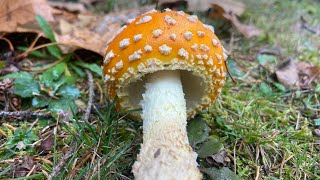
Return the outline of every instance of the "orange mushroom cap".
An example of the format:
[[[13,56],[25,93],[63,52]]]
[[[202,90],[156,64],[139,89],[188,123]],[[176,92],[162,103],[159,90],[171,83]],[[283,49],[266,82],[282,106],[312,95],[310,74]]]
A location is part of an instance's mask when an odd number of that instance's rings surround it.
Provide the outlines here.
[[[103,70],[109,96],[112,100],[118,94],[117,107],[120,110],[135,109],[140,107],[139,103],[142,98],[144,86],[144,75],[163,70],[181,70],[181,78],[187,104],[187,109],[189,117],[194,115],[198,111],[209,106],[218,97],[225,82],[226,76],[226,67],[224,62],[227,58],[226,51],[215,34],[212,26],[204,24],[198,20],[196,16],[188,15],[181,11],[173,11],[169,10],[162,12],[153,10],[138,17],[122,27],[117,35],[110,42],[106,50],[106,55],[104,59]],[[199,91],[194,93],[190,91]],[[192,81],[194,83],[187,83]]]

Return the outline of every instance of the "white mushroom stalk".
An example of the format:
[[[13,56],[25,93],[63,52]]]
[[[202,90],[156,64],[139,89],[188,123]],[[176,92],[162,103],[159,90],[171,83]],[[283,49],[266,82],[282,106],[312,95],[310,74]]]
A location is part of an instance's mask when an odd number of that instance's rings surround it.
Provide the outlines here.
[[[146,86],[146,90],[141,101],[143,125],[143,143],[138,158],[133,167],[133,172],[136,179],[156,179],[158,180],[177,179],[181,180],[186,179],[201,179],[202,176],[197,167],[198,165],[196,161],[197,155],[192,149],[188,141],[186,127],[187,123],[186,102],[181,83],[179,71],[160,71],[155,73],[148,75]]]

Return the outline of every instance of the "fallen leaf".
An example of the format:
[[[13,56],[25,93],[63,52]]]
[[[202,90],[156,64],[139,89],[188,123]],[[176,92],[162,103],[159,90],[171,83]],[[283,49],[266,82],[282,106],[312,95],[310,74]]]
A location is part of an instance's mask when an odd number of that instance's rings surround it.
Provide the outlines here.
[[[309,86],[312,82],[316,82],[316,83],[320,81],[320,67],[314,66],[306,62],[298,62],[291,60],[289,60],[284,63],[280,65],[276,72],[275,71],[278,81],[288,88],[297,87],[297,88],[301,88]]]
[[[210,128],[202,118],[199,117],[201,116],[198,116],[188,122],[187,130],[188,132],[188,138],[191,145],[193,147],[196,145],[205,141],[208,139],[209,135]]]
[[[224,149],[223,143],[221,143],[219,139],[215,137],[210,137],[207,141],[203,143],[197,152],[199,155],[199,157],[204,158],[218,153],[222,150]]]
[[[236,15],[232,13],[225,13],[223,16],[231,22],[244,37],[249,38],[257,36],[261,34],[262,32],[262,30],[261,30],[256,27],[252,25],[250,25],[242,24],[238,19]]]
[[[35,19],[36,15],[40,15],[44,17],[47,21],[53,21],[54,19],[52,13],[52,8],[48,5],[46,0],[1,0],[0,3],[0,31],[7,32],[23,32],[28,31],[22,26],[26,26],[31,22],[35,22]]]
[[[42,141],[41,142],[41,150],[46,151],[50,151],[52,148],[54,144],[54,138],[52,134],[50,135]]]
[[[203,11],[201,12],[207,11],[212,8],[215,8],[215,12],[217,9],[219,12],[225,13],[229,13],[231,12],[239,16],[243,13],[245,9],[245,5],[242,2],[234,0],[222,0],[224,1],[218,0],[158,0],[158,5],[163,6],[174,9],[179,7],[186,2],[188,11],[194,12],[199,11]],[[221,11],[218,10],[223,10]]]
[[[227,152],[224,150],[223,150],[218,153],[208,157],[206,159],[207,162],[216,166],[220,166],[221,167],[225,166],[231,162],[230,158],[228,156]]]
[[[137,16],[153,9],[153,6],[145,6],[140,8],[130,9],[114,13],[110,13],[104,16],[100,16],[87,14],[79,14],[72,19],[66,19],[60,16],[59,25],[59,33],[57,33],[57,41],[61,44],[67,45],[70,49],[65,47],[63,52],[69,52],[81,48],[95,52],[101,55],[104,55],[107,44],[109,40],[113,38],[122,25],[126,23],[130,19],[137,17]]]
[[[289,60],[281,65],[275,72],[277,77],[278,81],[288,88],[290,88],[295,85],[297,87],[299,87],[299,79],[298,72],[296,66],[296,64],[291,60]]]
[[[22,162],[17,159],[14,162],[14,168],[12,169],[13,173],[12,171],[14,177],[21,177],[26,176],[33,167],[35,165],[34,158],[31,156],[30,156],[27,155],[22,157]]]
[[[82,12],[82,13],[87,11],[85,7],[82,3],[70,2],[62,2],[50,1],[49,4],[53,7],[59,9],[66,10],[72,12]]]
[[[217,9],[218,13],[216,14],[230,13],[230,12],[238,16],[239,16],[243,13],[245,9],[245,5],[242,2],[234,0],[222,0],[224,1],[218,0],[200,0],[202,1],[196,0],[188,0],[188,10],[191,11],[207,11],[211,8],[214,8],[215,12]]]

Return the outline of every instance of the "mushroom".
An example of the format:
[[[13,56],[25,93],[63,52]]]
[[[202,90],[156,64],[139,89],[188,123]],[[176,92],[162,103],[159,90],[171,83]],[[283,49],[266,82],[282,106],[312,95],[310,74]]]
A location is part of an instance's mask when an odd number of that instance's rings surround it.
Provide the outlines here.
[[[120,29],[116,36],[109,42],[104,60],[103,70],[108,93],[112,100],[117,94],[116,107],[120,110],[137,109],[142,107],[142,113],[133,111],[132,115],[143,120],[143,143],[139,154],[132,170],[136,179],[201,179],[202,175],[197,167],[198,163],[196,161],[197,155],[189,145],[186,128],[188,118],[192,117],[198,112],[210,106],[220,94],[226,78],[226,67],[224,62],[227,58],[226,51],[215,34],[212,26],[203,24],[194,16],[186,14],[181,11],[175,11],[167,10],[163,12],[153,10],[136,18]]]

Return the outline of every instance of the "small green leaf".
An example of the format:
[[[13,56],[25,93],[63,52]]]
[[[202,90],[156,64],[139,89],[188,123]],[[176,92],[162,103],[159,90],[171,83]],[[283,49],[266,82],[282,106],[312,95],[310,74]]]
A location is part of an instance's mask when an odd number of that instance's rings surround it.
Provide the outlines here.
[[[60,88],[59,89],[57,93],[57,95],[60,95],[64,97],[67,97],[75,99],[79,97],[80,96],[80,92],[78,88],[73,85],[67,85],[69,84],[65,85]]]
[[[72,119],[73,117],[73,113],[76,113],[77,111],[77,107],[74,101],[74,99],[64,98],[64,97],[57,100],[53,100],[49,103],[48,110],[53,114],[56,119],[58,119],[62,117],[69,119]]]
[[[257,59],[259,63],[259,64],[264,65],[274,63],[278,62],[277,61],[277,57],[271,55],[261,54],[259,55],[258,55]]]
[[[273,82],[273,84],[276,88],[282,92],[286,92],[286,87],[283,85],[279,83]]]
[[[14,81],[14,93],[22,97],[31,97],[37,94],[40,94],[40,90],[38,82],[32,79],[27,79],[19,78]]]
[[[69,65],[68,63],[68,66],[72,67],[70,68],[74,70],[76,74],[77,74],[82,78],[86,76],[85,72],[80,68],[70,63]]]
[[[86,68],[102,77],[102,71],[101,67],[96,64],[92,63],[91,64],[82,62],[76,62],[75,64],[81,67]]]
[[[33,78],[31,74],[27,72],[23,71],[18,71],[20,72],[17,72],[5,75],[6,76],[1,77],[1,79],[10,78],[18,78],[16,79],[20,78],[27,79],[31,79]]]
[[[245,75],[241,70],[237,64],[236,61],[232,60],[228,60],[228,64],[227,65],[229,70],[232,75],[232,76],[241,77]]]
[[[22,142],[26,145],[29,146],[34,142],[38,140],[39,140],[38,136],[34,134],[33,133],[31,129],[25,130],[19,128],[15,130],[14,134],[15,135],[11,137],[6,144],[8,147],[9,148],[14,148],[19,144],[17,143]]]
[[[242,180],[237,174],[229,169],[230,168],[225,167],[219,168],[220,169],[213,167],[209,168],[202,168],[201,171],[208,175],[211,179],[216,180]]]
[[[33,98],[32,101],[32,106],[36,108],[39,108],[44,107],[48,105],[50,100],[48,100],[50,99],[44,96],[37,96]]]
[[[50,40],[52,42],[56,42],[54,34],[51,27],[47,21],[43,17],[38,15],[37,17],[36,15],[36,20],[40,27],[44,33]],[[59,59],[62,57],[58,46],[56,45],[51,45],[53,46],[48,46],[47,48],[51,55],[52,55]]]
[[[224,149],[224,147],[222,143],[220,142],[218,138],[214,137],[210,137],[207,141],[202,144],[198,152],[199,156],[199,157],[204,158],[215,154],[219,152]]]
[[[204,122],[200,116],[198,116],[188,122],[187,130],[188,132],[188,138],[190,143],[193,147],[199,143],[201,143],[207,140],[209,136],[209,133],[210,129],[208,125],[207,125],[205,121]]]
[[[66,65],[66,63],[62,62],[51,68],[45,71],[40,77],[40,81],[46,85],[48,87],[53,87],[54,85],[54,81],[58,80],[61,76],[65,69]]]
[[[259,89],[263,95],[271,96],[273,94],[272,89],[268,84],[263,82],[263,84],[262,82],[259,86]]]

